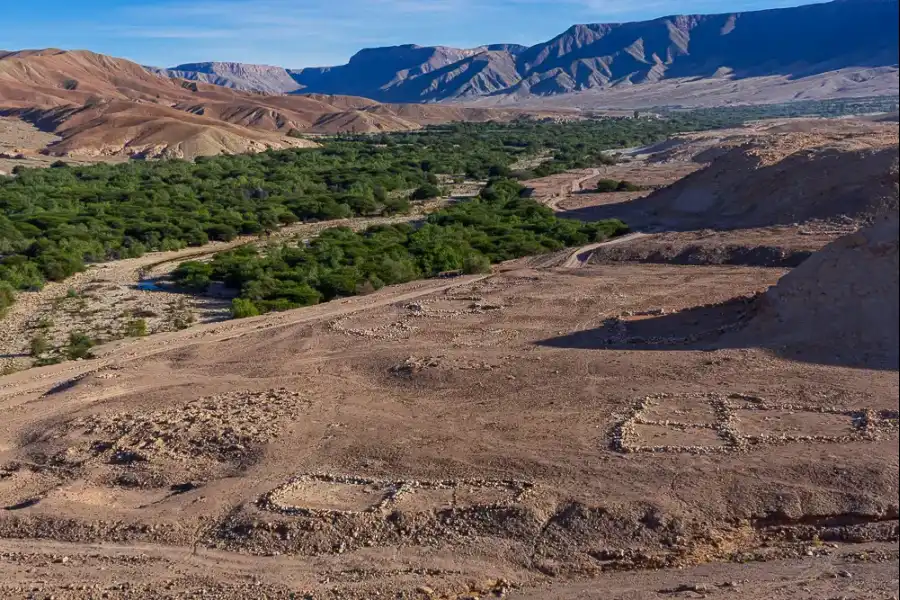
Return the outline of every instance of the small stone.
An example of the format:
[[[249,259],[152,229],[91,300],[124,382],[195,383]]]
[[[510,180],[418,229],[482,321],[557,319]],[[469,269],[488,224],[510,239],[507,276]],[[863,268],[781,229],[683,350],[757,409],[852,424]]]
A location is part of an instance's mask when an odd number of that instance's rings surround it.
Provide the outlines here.
[[[432,588],[423,585],[416,588],[416,591],[421,594],[428,596],[433,596],[435,592]]]
[[[838,576],[845,578],[851,578],[854,576],[849,571],[843,570],[838,572]]]

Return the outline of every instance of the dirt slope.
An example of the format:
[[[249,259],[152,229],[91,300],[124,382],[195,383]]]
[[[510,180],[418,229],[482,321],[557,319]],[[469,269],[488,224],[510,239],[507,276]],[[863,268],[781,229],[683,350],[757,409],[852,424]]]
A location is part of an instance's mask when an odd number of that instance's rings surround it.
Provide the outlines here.
[[[636,218],[683,229],[760,227],[818,220],[849,220],[863,222],[898,211],[898,136],[896,126],[873,124],[867,132],[838,133],[823,131],[769,131],[714,158],[709,166],[633,204],[630,208]],[[708,153],[715,157],[721,150],[711,149]]]
[[[173,156],[189,158],[193,156],[314,145],[286,134],[303,133],[373,132],[417,129],[423,125],[458,120],[509,119],[521,115],[522,111],[433,106],[410,108],[400,105],[384,105],[362,98],[334,96],[282,96],[240,91],[207,83],[159,76],[130,61],[84,51],[43,50],[6,53],[0,57],[0,115],[22,118],[63,138],[45,149],[48,153],[69,156],[121,155],[128,156]]]
[[[592,330],[614,315],[664,312],[668,315],[766,288],[782,274],[776,269],[617,265],[558,272],[509,267],[490,276],[418,282],[339,302],[253,319],[214,324],[101,348],[98,359],[23,372],[0,380],[0,473],[0,549],[21,553],[57,552],[85,566],[49,580],[25,562],[0,583],[0,595],[40,583],[43,594],[85,599],[101,591],[128,596],[87,554],[97,541],[161,557],[135,566],[127,578],[133,597],[144,597],[186,553],[244,563],[265,586],[285,586],[297,596],[442,598],[489,597],[492,589],[575,584],[587,577],[599,588],[619,570],[639,579],[645,569],[723,562],[743,563],[787,559],[825,565],[833,553],[858,552],[856,544],[897,539],[896,373],[809,364],[741,348],[708,352],[675,347],[603,347]],[[230,575],[212,567],[195,568],[222,598],[247,598],[247,589],[227,591]],[[102,586],[100,590],[62,590],[81,576]],[[174,590],[199,592],[200,584],[176,578]],[[269,570],[291,556],[292,575]],[[710,325],[685,319],[678,326],[687,330]]]
[[[784,277],[762,297],[759,311],[748,328],[738,336],[742,340],[790,348],[789,352],[827,362],[838,362],[897,370],[900,323],[898,319],[898,292],[900,268],[898,261],[898,220],[896,212],[891,218],[838,239],[814,255]]]

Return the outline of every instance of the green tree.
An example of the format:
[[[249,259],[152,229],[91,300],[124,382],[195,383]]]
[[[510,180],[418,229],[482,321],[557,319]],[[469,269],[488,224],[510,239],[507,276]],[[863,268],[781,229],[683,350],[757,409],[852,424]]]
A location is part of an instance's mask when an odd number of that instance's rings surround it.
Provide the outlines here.
[[[429,183],[425,183],[414,190],[411,196],[411,200],[421,201],[440,197],[442,194],[442,190],[436,185]]]
[[[208,288],[212,281],[211,277],[213,270],[212,264],[195,261],[189,261],[180,264],[172,273],[172,277],[178,286],[197,292],[203,292]]]
[[[244,318],[257,316],[261,313],[252,300],[241,298],[236,298],[232,300],[231,312],[232,318]]]

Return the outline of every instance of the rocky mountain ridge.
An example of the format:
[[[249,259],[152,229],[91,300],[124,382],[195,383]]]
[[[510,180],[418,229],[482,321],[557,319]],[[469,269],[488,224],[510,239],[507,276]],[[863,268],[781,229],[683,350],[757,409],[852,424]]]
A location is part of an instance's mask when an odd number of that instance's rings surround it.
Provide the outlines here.
[[[468,49],[407,45],[360,50],[346,65],[297,69],[230,63],[195,63],[153,72],[240,89],[277,93],[312,93],[357,95],[384,102],[426,102],[496,97],[520,99],[616,88],[671,80],[734,79],[774,76],[801,78],[834,71],[898,66],[898,0],[837,0],[826,3],[748,12],[705,15],[678,15],[637,22],[575,25],[553,39],[530,47],[511,44],[497,44]]]

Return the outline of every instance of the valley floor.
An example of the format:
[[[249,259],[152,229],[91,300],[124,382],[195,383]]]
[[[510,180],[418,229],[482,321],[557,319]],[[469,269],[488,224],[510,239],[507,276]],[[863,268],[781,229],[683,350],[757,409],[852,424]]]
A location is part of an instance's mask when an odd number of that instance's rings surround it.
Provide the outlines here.
[[[771,600],[898,597],[898,371],[823,361],[744,330],[759,306],[755,298],[789,271],[794,260],[842,234],[839,229],[800,224],[729,231],[661,231],[647,225],[626,239],[498,265],[492,273],[419,281],[317,306],[247,319],[211,322],[100,346],[94,359],[31,369],[0,378],[0,596],[16,598],[224,598],[592,599],[739,598]],[[666,177],[663,167],[618,166],[535,182],[536,197],[575,217],[630,204],[635,193],[585,194],[594,178],[629,178],[644,186],[664,185],[694,169],[677,160]]]

